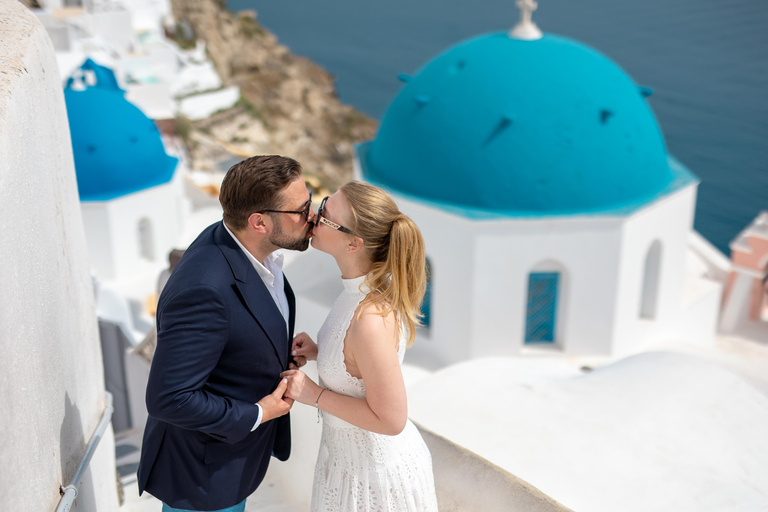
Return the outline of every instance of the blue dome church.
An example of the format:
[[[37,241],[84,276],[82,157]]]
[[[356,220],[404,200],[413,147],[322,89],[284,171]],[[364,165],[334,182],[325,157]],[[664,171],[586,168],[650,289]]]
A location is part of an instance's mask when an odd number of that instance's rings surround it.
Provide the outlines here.
[[[69,78],[64,92],[68,112],[74,157],[76,166],[78,188],[81,201],[101,201],[113,199],[170,182],[179,159],[167,155],[159,132],[153,121],[125,98],[112,71],[88,58],[75,76]]]
[[[668,153],[663,135],[647,99],[651,90],[637,85],[616,63],[592,48],[568,38],[542,33],[530,18],[536,3],[521,1],[522,21],[508,33],[492,33],[463,41],[433,58],[412,76],[400,75],[405,84],[387,109],[375,139],[357,147],[356,176],[391,190],[404,210],[421,226],[427,245],[431,279],[425,310],[429,315],[421,346],[446,364],[474,357],[547,353],[614,356],[629,353],[642,344],[693,328],[692,337],[712,341],[715,322],[695,323],[708,314],[714,316],[719,284],[698,282],[685,268],[691,239],[706,244],[692,229],[698,179]],[[683,298],[698,289],[694,310],[687,310]],[[698,319],[683,327],[681,318]]]
[[[100,279],[119,279],[145,270],[156,273],[156,265],[165,266],[166,257],[179,237],[181,227],[189,207],[183,193],[183,184],[177,172],[178,158],[168,155],[163,138],[152,120],[126,98],[112,70],[88,58],[67,81],[64,94],[68,114],[77,181],[91,263]]]

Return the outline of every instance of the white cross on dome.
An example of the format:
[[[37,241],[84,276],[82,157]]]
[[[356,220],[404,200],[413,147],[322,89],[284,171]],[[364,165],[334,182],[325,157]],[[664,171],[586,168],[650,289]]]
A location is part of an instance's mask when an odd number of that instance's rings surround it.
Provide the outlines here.
[[[532,20],[532,14],[538,7],[538,3],[534,0],[518,0],[516,3],[521,12],[520,22],[509,32],[510,37],[517,39],[528,40],[534,40],[542,38],[542,32]]]

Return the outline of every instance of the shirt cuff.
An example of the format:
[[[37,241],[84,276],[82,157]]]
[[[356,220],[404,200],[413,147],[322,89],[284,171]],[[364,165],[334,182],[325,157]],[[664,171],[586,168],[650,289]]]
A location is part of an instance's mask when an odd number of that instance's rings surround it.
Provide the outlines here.
[[[252,426],[251,432],[255,431],[257,428],[261,423],[263,416],[263,410],[260,404],[255,404],[259,409],[258,417],[256,422],[253,427]]]

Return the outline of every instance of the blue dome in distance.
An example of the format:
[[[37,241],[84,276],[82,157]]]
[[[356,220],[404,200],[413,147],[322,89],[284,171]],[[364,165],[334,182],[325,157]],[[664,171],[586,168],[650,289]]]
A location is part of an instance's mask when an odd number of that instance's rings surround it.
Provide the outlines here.
[[[80,201],[100,201],[109,200],[171,181],[178,160],[166,154],[160,134],[153,121],[125,98],[112,71],[89,59],[80,67],[80,72],[68,80],[64,93],[70,127]]]
[[[358,148],[365,179],[426,200],[465,210],[512,216],[562,215],[616,211],[643,204],[693,177],[680,165],[670,165],[662,133],[642,93],[625,72],[603,55],[579,43],[550,34],[536,40],[513,39],[503,32],[467,40],[438,55],[407,82],[385,113],[375,140]]]

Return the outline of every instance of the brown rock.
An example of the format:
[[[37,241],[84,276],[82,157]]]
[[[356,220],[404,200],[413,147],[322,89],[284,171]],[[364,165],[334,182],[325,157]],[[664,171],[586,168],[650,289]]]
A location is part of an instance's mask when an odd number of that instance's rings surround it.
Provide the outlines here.
[[[293,157],[301,163],[308,175],[316,175],[324,186],[333,190],[352,177],[352,144],[371,139],[375,134],[377,122],[338,100],[332,76],[308,59],[294,55],[257,21],[255,12],[230,13],[221,0],[171,0],[175,20],[191,27],[196,37],[205,41],[209,56],[225,85],[238,85],[241,90],[242,100],[235,109],[217,114],[206,120],[193,123],[186,137],[194,168],[211,168],[213,160],[225,154],[221,142],[230,152],[234,147],[238,155],[259,154],[280,154]]]

